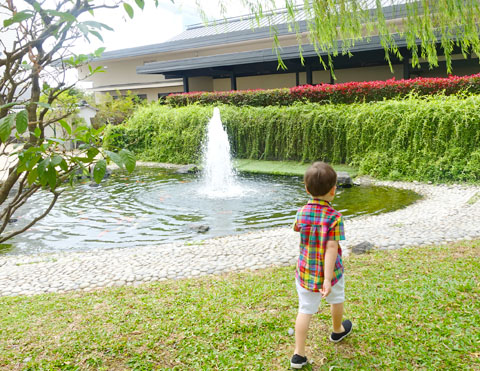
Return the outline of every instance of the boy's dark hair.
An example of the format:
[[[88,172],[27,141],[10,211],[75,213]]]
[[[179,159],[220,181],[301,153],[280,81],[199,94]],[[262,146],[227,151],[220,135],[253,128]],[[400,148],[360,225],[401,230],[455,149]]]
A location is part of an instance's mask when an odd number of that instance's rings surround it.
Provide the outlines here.
[[[334,169],[329,165],[323,162],[315,162],[307,169],[304,175],[304,181],[307,191],[314,197],[326,195],[336,184],[337,179],[337,175]]]

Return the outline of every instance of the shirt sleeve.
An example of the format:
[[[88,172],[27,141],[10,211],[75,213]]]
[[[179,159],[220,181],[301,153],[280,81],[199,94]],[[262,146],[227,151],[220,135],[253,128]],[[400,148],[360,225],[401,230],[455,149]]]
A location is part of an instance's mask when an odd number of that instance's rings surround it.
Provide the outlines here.
[[[293,224],[293,230],[297,232],[298,232],[302,229],[299,226],[297,222],[298,222],[299,212],[297,211],[294,223]]]
[[[334,240],[338,241],[341,240],[345,240],[344,227],[344,223],[343,218],[342,216],[338,216],[336,220],[332,223],[328,232],[328,240]]]

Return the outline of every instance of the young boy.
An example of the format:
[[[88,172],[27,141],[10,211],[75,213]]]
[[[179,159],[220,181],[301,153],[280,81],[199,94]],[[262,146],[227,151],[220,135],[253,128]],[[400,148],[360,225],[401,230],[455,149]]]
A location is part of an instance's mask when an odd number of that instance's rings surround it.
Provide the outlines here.
[[[338,241],[344,239],[344,227],[342,215],[329,204],[335,197],[337,175],[333,168],[324,162],[315,162],[306,171],[304,177],[305,189],[312,199],[297,212],[294,230],[300,232],[300,253],[296,269],[296,285],[299,298],[299,308],[295,328],[295,350],[291,362],[291,368],[300,369],[308,363],[305,351],[305,344],[311,318],[317,312],[321,299],[324,298],[331,306],[331,311],[333,326],[333,331],[330,336],[330,341],[339,342],[352,332],[352,324],[350,320],[343,321],[344,284],[342,254]]]

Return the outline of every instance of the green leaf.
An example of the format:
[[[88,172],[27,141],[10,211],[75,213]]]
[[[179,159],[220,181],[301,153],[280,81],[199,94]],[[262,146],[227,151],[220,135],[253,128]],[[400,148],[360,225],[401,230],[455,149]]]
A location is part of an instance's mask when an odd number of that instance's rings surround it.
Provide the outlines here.
[[[19,23],[34,16],[34,15],[32,12],[28,11],[25,10],[17,13],[11,18],[8,19],[3,22],[4,27],[7,27],[13,24],[14,23]]]
[[[143,10],[144,8],[144,4],[145,6],[144,0],[135,0],[136,3],[139,8]]]
[[[126,170],[130,173],[135,169],[136,161],[134,154],[130,151],[125,149],[122,149],[119,153],[119,154],[122,159],[125,166]]]
[[[37,102],[37,105],[44,108],[50,109],[51,107],[48,103],[42,102]]]
[[[102,55],[106,48],[105,47],[101,47],[97,49],[96,49],[93,54],[97,57],[100,57]]]
[[[27,170],[30,171],[33,169],[33,168],[38,162],[41,158],[40,156],[34,156],[28,161],[27,162]]]
[[[101,41],[103,42],[104,41],[100,33],[96,31],[90,31],[90,33],[96,37]]]
[[[45,13],[51,16],[57,17],[61,18],[62,21],[71,22],[73,22],[72,23],[76,21],[76,17],[73,15],[69,13],[64,12],[60,12],[52,9],[48,9],[50,10],[46,10]]]
[[[59,164],[63,161],[63,157],[62,157],[58,155],[55,155],[51,158],[50,163],[50,164],[54,166],[61,165]]]
[[[56,187],[57,177],[57,173],[53,164],[50,164],[47,171],[46,176],[47,174],[47,181],[51,189],[54,190]]]
[[[60,167],[63,171],[67,172],[68,170],[68,165],[65,159],[62,159],[62,162],[60,163]]]
[[[12,107],[18,104],[17,102],[13,102],[0,106],[0,110]]]
[[[78,25],[77,26],[84,36],[86,37],[88,36],[89,30],[87,26],[82,23],[78,23]]]
[[[106,155],[117,165],[121,168],[125,167],[124,166],[123,160],[121,156],[118,154],[114,152],[110,151],[106,150],[108,151],[105,151]]]
[[[66,130],[66,131],[70,136],[72,133],[72,128],[68,123],[68,122],[62,119],[58,121],[62,127]]]
[[[36,127],[33,134],[35,137],[39,138],[41,134],[41,129],[37,127]]]
[[[63,145],[65,142],[66,141],[60,138],[48,138],[48,142],[51,143],[57,143]]]
[[[84,21],[83,24],[94,28],[101,29],[103,28],[110,31],[114,31],[114,29],[107,25],[106,24],[94,21]]]
[[[98,155],[100,151],[96,148],[94,147],[92,147],[87,150],[87,154],[88,158],[92,160]]]
[[[134,10],[133,9],[128,3],[124,3],[123,5],[125,10],[131,19],[132,17],[133,19],[134,14]]]
[[[11,128],[12,128],[15,117],[15,115],[13,114],[9,114],[0,120],[0,140],[5,143],[9,138],[11,133]]]
[[[27,130],[28,126],[28,112],[25,110],[21,110],[23,111],[18,112],[16,116],[16,128],[18,133],[22,134]]]
[[[37,168],[36,168],[32,170],[31,170],[28,175],[27,178],[28,184],[31,185],[34,183],[38,176]]]
[[[46,158],[44,159],[38,163],[37,170],[39,177],[43,177],[45,173],[46,169],[49,164],[49,158]]]
[[[93,175],[94,179],[97,184],[100,183],[104,176],[106,172],[106,161],[104,160],[99,160],[96,164],[94,168]]]

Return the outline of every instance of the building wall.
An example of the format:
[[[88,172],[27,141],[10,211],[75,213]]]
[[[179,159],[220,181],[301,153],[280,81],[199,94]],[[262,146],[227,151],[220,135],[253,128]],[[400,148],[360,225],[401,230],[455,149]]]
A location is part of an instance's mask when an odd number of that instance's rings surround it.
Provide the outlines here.
[[[389,66],[383,66],[367,67],[347,69],[333,70],[336,78],[335,83],[341,83],[354,81],[357,82],[363,81],[382,80],[387,80],[392,78],[399,79],[403,79],[403,65],[393,65],[394,69],[394,73],[391,73]]]
[[[146,95],[146,99],[150,101],[155,101],[159,99],[159,94],[163,95],[173,93],[183,93],[183,86],[175,86],[177,87],[156,88],[136,89],[126,90],[126,89],[107,92],[95,92],[94,96],[97,103],[103,102],[107,93],[115,97],[119,92],[122,95],[126,95],[128,91],[136,95]]]
[[[136,73],[136,67],[143,64],[141,57],[133,59],[117,61],[112,61],[96,62],[92,63],[92,67],[96,68],[98,66],[106,66],[105,72],[100,72],[96,73],[87,80],[93,82],[93,88],[103,86],[120,85],[136,83],[145,83],[162,82],[167,81],[163,75],[142,75]],[[79,77],[85,76],[88,72],[88,66],[84,66],[79,69]]]
[[[270,89],[286,87],[291,87],[295,86],[296,82],[296,77],[295,73],[281,73],[283,74],[269,75],[251,76],[245,77],[241,77],[237,78],[237,89],[241,90],[252,89]]]
[[[420,77],[448,77],[447,68],[444,66],[431,70],[426,66],[419,71],[417,69],[413,69],[410,73],[411,78]],[[475,59],[471,66],[456,66],[454,60],[451,67],[453,68],[452,73],[453,75],[462,76],[475,74],[480,73],[480,64],[478,64],[479,60]]]
[[[189,78],[189,91],[193,92],[198,91],[214,91],[213,78],[211,77],[193,77]]]
[[[213,90],[216,91],[227,91],[231,90],[231,82],[230,78],[223,78],[221,79],[214,79],[213,82]]]

